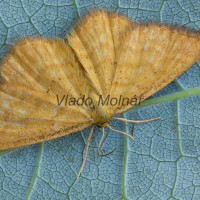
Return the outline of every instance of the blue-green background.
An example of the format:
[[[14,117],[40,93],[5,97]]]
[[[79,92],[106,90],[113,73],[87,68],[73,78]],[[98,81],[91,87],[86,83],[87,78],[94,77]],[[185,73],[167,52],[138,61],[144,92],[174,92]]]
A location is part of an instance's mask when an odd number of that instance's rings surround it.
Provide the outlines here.
[[[28,199],[32,200],[79,199],[97,199],[108,200],[127,199],[132,200],[139,199],[172,200],[179,199],[200,200],[200,95],[174,101],[165,102],[163,97],[163,103],[144,107],[125,113],[124,116],[129,119],[145,119],[160,116],[160,120],[142,124],[136,124],[135,129],[135,141],[131,140],[106,129],[106,137],[102,147],[102,152],[106,153],[117,147],[114,153],[106,157],[101,158],[96,155],[96,151],[101,134],[100,129],[96,128],[91,142],[86,164],[79,179],[75,179],[83,158],[87,138],[90,128],[62,138],[5,152],[0,152],[0,200],[15,200]],[[184,25],[200,31],[200,0],[113,0],[109,1],[91,0],[15,0],[0,0],[0,57],[7,51],[6,45],[26,35],[38,35],[54,37],[58,36],[64,38],[66,32],[70,30],[76,19],[93,7],[102,7],[122,13],[134,21],[148,21],[152,20],[165,23]],[[200,86],[200,60],[172,83],[153,96],[164,96],[171,93],[188,90]],[[131,124],[123,124],[112,120],[111,125],[117,129],[125,130],[131,133]]]

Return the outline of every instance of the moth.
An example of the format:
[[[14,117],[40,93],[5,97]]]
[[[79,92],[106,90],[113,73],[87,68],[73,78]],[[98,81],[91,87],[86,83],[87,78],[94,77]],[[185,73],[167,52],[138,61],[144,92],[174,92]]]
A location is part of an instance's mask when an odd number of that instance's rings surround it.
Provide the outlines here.
[[[118,120],[132,122],[136,121],[118,118],[112,116],[123,112],[161,89],[190,67],[200,56],[200,36],[199,32],[178,27],[160,24],[151,22],[147,24],[131,22],[128,18],[102,10],[95,9],[79,20],[66,37],[66,40],[58,38],[27,37],[14,43],[8,54],[3,58],[3,62],[1,67],[0,100],[0,150],[10,149],[41,142],[67,135],[91,126],[84,159],[77,177],[80,175],[86,159],[89,145],[95,125],[102,127],[102,135],[97,151],[98,155],[102,156],[99,151],[104,135],[105,127],[133,138],[133,136],[114,129],[108,124],[111,118]],[[143,122],[154,120],[150,119]]]

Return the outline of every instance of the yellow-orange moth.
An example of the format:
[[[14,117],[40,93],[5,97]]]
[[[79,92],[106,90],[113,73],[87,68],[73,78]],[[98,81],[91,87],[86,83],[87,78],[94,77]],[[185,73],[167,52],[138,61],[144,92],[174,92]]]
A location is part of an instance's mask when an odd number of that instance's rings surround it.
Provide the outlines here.
[[[85,157],[78,175],[79,176],[84,165],[90,141],[95,124],[102,128],[102,137],[99,144],[98,150],[98,154],[104,134],[104,127],[108,127],[112,130],[122,133],[132,138],[134,137],[120,131],[115,130],[109,126],[109,119],[114,118],[122,121],[126,119],[111,117],[128,109],[132,106],[150,96],[165,86],[191,66],[200,56],[200,33],[191,30],[154,23],[144,24],[138,24],[131,22],[125,17],[116,14],[98,10],[93,10],[82,19],[79,19],[77,24],[67,36],[67,42],[60,38],[52,39],[38,38],[28,37],[16,42],[10,50],[9,54],[4,57],[1,69],[0,98],[0,150],[9,149],[32,144],[48,140],[70,134],[83,129],[89,126],[92,126],[87,142]],[[125,121],[136,122],[131,120]]]

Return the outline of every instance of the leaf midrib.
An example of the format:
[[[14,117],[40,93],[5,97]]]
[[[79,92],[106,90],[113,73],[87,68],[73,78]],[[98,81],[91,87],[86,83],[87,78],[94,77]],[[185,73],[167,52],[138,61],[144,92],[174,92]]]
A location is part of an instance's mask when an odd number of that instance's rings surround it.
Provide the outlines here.
[[[30,184],[29,184],[27,192],[25,197],[24,200],[28,200],[31,193],[32,192],[35,181],[38,176],[38,174],[40,163],[41,158],[42,154],[42,143],[39,143],[38,146],[38,150],[37,159],[36,161],[34,170],[32,178]]]
[[[140,105],[137,105],[125,111],[125,112],[133,110],[140,108],[154,105],[168,102],[173,101],[179,100],[185,98],[196,95],[200,95],[200,86],[198,87],[197,87],[190,89],[178,92],[176,92],[172,94],[167,95],[159,97],[151,98],[153,99],[146,100],[140,103]]]

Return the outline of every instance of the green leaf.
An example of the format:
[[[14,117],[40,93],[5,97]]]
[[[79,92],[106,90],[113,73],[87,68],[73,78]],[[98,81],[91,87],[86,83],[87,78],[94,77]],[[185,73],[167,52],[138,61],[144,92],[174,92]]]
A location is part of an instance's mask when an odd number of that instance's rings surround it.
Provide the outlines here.
[[[139,106],[121,115],[123,117],[136,120],[147,119],[160,116],[160,120],[135,125],[133,141],[119,134],[106,130],[106,136],[100,152],[105,153],[112,151],[117,146],[117,150],[112,154],[105,157],[98,157],[96,153],[101,134],[101,130],[96,127],[91,143],[86,163],[80,178],[76,179],[84,154],[87,138],[90,128],[61,138],[38,144],[7,151],[0,152],[0,200],[16,200],[27,199],[31,200],[50,199],[124,199],[140,199],[173,200],[177,199],[200,200],[200,96],[200,60],[169,85]],[[131,20],[140,21],[157,21],[188,26],[200,30],[200,0],[155,0],[151,1],[145,0],[124,0],[98,1],[64,0],[17,0],[13,1],[3,0],[0,3],[0,52],[1,56],[7,51],[6,44],[11,44],[16,40],[27,35],[37,35],[54,37],[58,36],[64,38],[78,17],[83,15],[88,10],[93,7],[102,7],[127,15]],[[111,119],[111,126],[131,134],[132,130],[131,124],[123,123]]]

